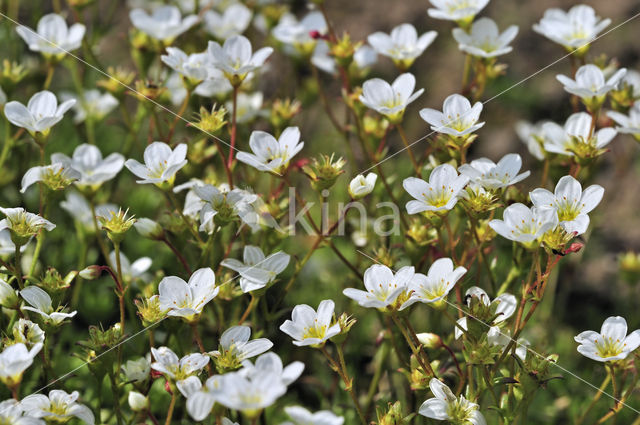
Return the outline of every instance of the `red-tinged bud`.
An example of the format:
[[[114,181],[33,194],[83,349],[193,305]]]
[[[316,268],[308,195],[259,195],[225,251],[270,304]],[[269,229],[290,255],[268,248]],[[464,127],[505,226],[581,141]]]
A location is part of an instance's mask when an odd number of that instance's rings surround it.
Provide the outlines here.
[[[584,245],[583,243],[575,242],[570,245],[570,247],[566,250],[565,250],[564,254],[574,253],[580,251]]]
[[[169,394],[173,394],[173,392],[170,385],[169,381],[165,381],[165,389]]]
[[[311,161],[307,158],[303,158],[298,160],[294,163],[294,167],[301,169],[302,167],[307,166],[310,162]]]
[[[309,35],[312,39],[317,40],[321,39],[324,40],[328,40],[328,38],[327,36],[320,33],[319,31],[315,30],[311,30],[309,33]]]
[[[150,372],[153,379],[155,379],[159,378],[163,376],[163,374],[159,372],[152,369]]]

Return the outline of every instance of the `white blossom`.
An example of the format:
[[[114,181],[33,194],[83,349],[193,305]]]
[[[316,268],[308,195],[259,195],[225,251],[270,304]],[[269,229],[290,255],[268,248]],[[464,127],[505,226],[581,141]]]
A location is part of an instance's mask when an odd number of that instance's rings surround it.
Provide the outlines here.
[[[626,72],[625,68],[620,69],[612,76],[606,79],[603,72],[598,66],[591,64],[587,64],[580,67],[577,71],[574,79],[564,75],[557,75],[556,77],[564,86],[565,91],[584,99],[599,98],[603,98],[609,91],[614,90]]]
[[[344,418],[336,415],[332,412],[327,410],[323,410],[313,413],[306,409],[300,406],[290,406],[283,408],[293,422],[286,422],[281,425],[342,425],[344,422]]]
[[[231,358],[239,363],[247,359],[254,357],[267,351],[274,345],[268,338],[258,338],[250,341],[251,332],[251,328],[247,326],[232,326],[223,333],[220,338],[220,345],[219,350],[208,353],[214,357],[220,357]]]
[[[204,27],[207,32],[220,40],[224,40],[232,36],[242,34],[248,27],[251,21],[252,15],[252,11],[241,3],[233,3],[221,13],[211,10],[207,10],[204,14]]]
[[[429,0],[434,7],[427,10],[430,17],[437,19],[449,20],[466,23],[471,21],[489,2],[489,0]]]
[[[340,333],[340,326],[337,322],[332,325],[334,312],[335,304],[332,300],[324,300],[320,302],[317,312],[307,304],[300,304],[295,306],[292,313],[292,320],[287,320],[280,326],[280,330],[294,339],[293,344],[298,346],[319,345],[324,343],[332,337]]]
[[[503,213],[503,220],[494,219],[489,222],[489,226],[500,235],[507,239],[523,243],[531,243],[541,238],[547,231],[552,230],[558,225],[558,216],[555,209],[534,207],[530,208],[521,203],[514,203],[506,208]]]
[[[46,136],[52,127],[62,119],[65,113],[76,103],[75,99],[68,100],[59,105],[56,96],[50,91],[44,90],[33,95],[26,106],[17,101],[12,101],[7,103],[4,108],[4,113],[9,122],[19,127],[24,128],[32,134],[41,133]]]
[[[366,177],[360,174],[351,180],[348,187],[348,191],[351,197],[356,200],[360,199],[369,194],[373,191],[378,176],[374,173],[368,173]]]
[[[54,325],[58,325],[68,318],[74,317],[77,313],[77,310],[70,313],[64,313],[60,311],[60,308],[53,310],[51,297],[41,288],[31,285],[33,286],[28,286],[19,292],[19,295],[30,305],[22,307],[22,310],[31,311],[40,315],[46,323],[50,323]]]
[[[529,193],[533,205],[539,208],[550,208],[556,211],[559,222],[566,232],[578,235],[583,234],[587,230],[590,220],[588,215],[600,202],[604,194],[604,188],[599,185],[592,185],[583,190],[580,182],[571,176],[563,176],[558,182],[553,193],[543,188],[538,188]]]
[[[379,32],[375,32],[367,37],[368,43],[380,54],[389,57],[396,62],[402,64],[405,68],[411,65],[415,59],[421,55],[430,46],[437,36],[437,32],[433,31],[429,31],[418,37],[417,31],[413,25],[406,23],[395,27],[390,34]]]
[[[420,115],[423,120],[430,124],[433,131],[440,133],[458,137],[466,136],[476,131],[480,128],[484,126],[485,122],[478,122],[483,106],[482,102],[477,102],[472,106],[467,98],[458,94],[454,94],[447,97],[444,102],[442,112],[429,108],[425,108],[420,111]]]
[[[579,112],[571,115],[567,120],[564,127],[552,122],[544,123],[543,128],[545,141],[543,146],[546,151],[564,155],[573,156],[575,152],[585,146],[597,149],[601,149],[608,145],[617,134],[616,130],[610,127],[601,128],[591,134],[591,130],[592,116],[585,112]]]
[[[627,335],[628,328],[626,320],[622,317],[618,316],[613,316],[606,319],[601,328],[600,332],[592,331],[585,331],[574,337],[575,341],[579,343],[577,351],[588,358],[601,362],[610,362],[624,359],[640,346],[640,330],[636,330]]]
[[[281,134],[278,139],[268,133],[261,131],[252,131],[249,141],[249,145],[253,153],[239,152],[237,156],[238,161],[245,163],[261,171],[265,171],[280,175],[285,172],[291,160],[304,146],[304,142],[300,142],[300,131],[298,127],[287,127]]]
[[[83,404],[77,402],[79,395],[78,391],[74,391],[70,394],[62,390],[51,390],[48,396],[41,394],[35,394],[27,396],[21,401],[21,405],[27,415],[44,419],[56,423],[67,423],[73,416],[90,425],[94,425],[95,421],[94,415],[89,407]]]
[[[86,144],[80,144],[74,151],[72,157],[59,153],[55,153],[51,156],[52,162],[58,162],[66,164],[75,170],[80,173],[80,177],[76,183],[78,186],[83,187],[87,186],[95,189],[105,182],[112,179],[119,173],[123,166],[125,161],[124,156],[117,152],[109,154],[105,159],[97,146]]]
[[[541,21],[533,26],[534,31],[563,46],[568,50],[579,49],[591,42],[611,23],[611,19],[602,19],[596,15],[592,7],[587,5],[575,5],[568,12],[555,8],[546,10]]]
[[[506,187],[517,183],[523,180],[530,175],[530,170],[519,174],[522,164],[522,160],[519,154],[507,154],[497,164],[487,158],[482,158],[471,161],[471,163],[462,165],[457,169],[461,174],[466,176],[474,183],[486,189],[492,190],[506,188]]]
[[[232,83],[237,85],[244,80],[247,74],[260,68],[271,54],[274,50],[270,47],[265,47],[253,52],[250,41],[245,37],[241,35],[236,35],[227,39],[222,46],[218,43],[213,41],[209,41],[208,50],[214,65],[224,72],[227,77]]]
[[[182,317],[189,321],[197,320],[205,305],[217,296],[220,288],[215,285],[215,274],[211,268],[202,268],[195,271],[191,276],[188,283],[176,276],[169,276],[162,279],[158,286],[159,294],[159,301],[161,310],[168,310],[168,316]]]
[[[235,259],[227,258],[222,261],[221,265],[240,273],[240,287],[244,293],[254,291],[263,288],[276,279],[277,275],[284,271],[288,265],[290,260],[290,256],[282,251],[275,252],[267,257],[259,247],[250,245],[244,246],[243,263]]]
[[[513,47],[509,46],[518,33],[518,27],[514,25],[510,26],[502,33],[500,33],[496,23],[491,18],[480,18],[472,24],[470,33],[460,28],[453,29],[453,36],[458,43],[460,50],[477,57],[486,58],[493,58],[511,52]]]
[[[177,37],[188,30],[197,23],[199,19],[196,15],[188,15],[183,18],[178,8],[174,6],[163,6],[155,9],[151,15],[141,9],[132,9],[129,16],[132,23],[137,29],[145,33],[155,39],[160,40],[168,44]]]
[[[459,175],[453,166],[445,163],[434,168],[429,177],[429,182],[413,177],[406,178],[403,182],[404,189],[415,199],[410,201],[406,205],[406,209],[409,214],[414,214],[426,211],[447,211],[453,209],[457,202],[461,192],[470,179],[467,176]]]
[[[414,267],[404,266],[395,273],[386,266],[378,264],[374,264],[365,271],[364,276],[364,284],[366,291],[350,288],[343,290],[344,295],[358,302],[358,304],[364,307],[382,309],[394,306],[399,296],[408,290],[410,281],[414,278],[415,272]]]
[[[51,13],[43,16],[38,22],[36,31],[22,25],[17,27],[16,31],[28,46],[31,51],[40,52],[45,55],[50,55],[62,57],[68,52],[78,49],[81,45],[82,40],[85,34],[86,28],[82,23],[76,23],[68,27],[63,17],[55,13]]]
[[[414,76],[409,73],[404,73],[397,77],[391,85],[380,78],[375,78],[365,81],[362,88],[362,93],[359,100],[366,106],[389,118],[393,122],[401,122],[406,107],[420,96],[424,92],[424,88],[414,92],[416,81]]]
[[[629,111],[628,115],[615,111],[611,111],[607,112],[607,116],[613,120],[617,124],[616,131],[620,133],[636,135],[640,134],[640,102],[636,102]]]
[[[151,365],[152,369],[165,375],[166,377],[179,382],[191,376],[196,375],[209,364],[209,357],[203,354],[197,353],[188,354],[180,358],[168,347],[163,346],[156,349],[152,346],[151,351],[154,361]]]
[[[154,184],[159,185],[166,183],[173,185],[176,173],[187,164],[186,156],[187,152],[187,144],[178,144],[173,151],[167,143],[159,142],[153,142],[145,148],[144,155],[144,165],[133,159],[129,159],[125,162],[125,166],[134,174],[141,179],[136,182],[140,184]]]
[[[71,99],[75,99],[76,103],[72,106],[75,113],[74,120],[76,124],[84,122],[88,118],[100,121],[118,106],[119,102],[113,95],[107,92],[103,93],[96,89],[84,90],[83,96],[78,96],[74,94],[64,94],[61,96],[63,100]]]
[[[29,350],[24,343],[18,343],[7,347],[0,353],[0,380],[9,387],[13,387],[21,382],[22,376],[25,370],[30,367],[35,357],[43,347],[43,343],[37,343]]]
[[[446,297],[459,279],[466,273],[467,269],[460,266],[454,268],[453,261],[449,258],[438,258],[429,268],[427,275],[416,273],[407,286],[410,296],[408,300],[404,302],[400,308],[402,310],[417,302],[426,303],[435,303],[434,305],[440,304]]]
[[[450,389],[443,383],[436,378],[430,380],[429,386],[434,397],[427,400],[419,407],[419,414],[428,418],[439,420],[446,420],[453,424],[486,425],[487,423],[479,409],[479,405],[468,400],[462,395],[456,397]]]

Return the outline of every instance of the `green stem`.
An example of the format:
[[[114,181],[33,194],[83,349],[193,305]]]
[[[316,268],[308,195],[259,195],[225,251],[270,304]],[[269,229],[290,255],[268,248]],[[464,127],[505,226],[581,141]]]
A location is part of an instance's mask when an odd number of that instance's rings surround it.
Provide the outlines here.
[[[172,385],[172,395],[171,400],[168,411],[165,423],[165,425],[170,425],[176,401],[176,393],[177,389]]]
[[[420,168],[416,160],[405,133],[403,128],[401,124],[397,124],[396,127],[400,136],[405,147],[408,152],[411,162],[418,177],[422,176],[421,175]]]
[[[237,106],[238,86],[234,86],[233,90],[232,103],[232,124],[231,131],[230,150],[227,165],[230,170],[233,164],[233,160],[236,141],[237,129]],[[230,188],[233,189],[233,184],[230,184]]]
[[[403,335],[412,352],[425,373],[429,377],[435,377],[436,375],[431,366],[429,362],[425,362],[419,351],[414,344],[406,328],[402,324],[398,317],[394,314],[392,314],[391,317],[394,322]]]
[[[20,246],[16,244],[15,249],[15,254],[14,258],[15,262],[15,273],[18,283],[19,288],[21,291],[24,287],[22,276],[21,261],[21,255]]]
[[[573,425],[581,425],[584,421],[588,414],[592,409],[601,397],[604,391],[608,385],[611,379],[611,375],[607,374],[601,385],[589,405],[580,417],[576,421]]]
[[[338,373],[345,384],[345,388],[353,402],[359,417],[363,425],[367,425],[367,422],[358,400],[357,396],[353,387],[352,380],[349,379],[343,352],[339,344],[336,344],[336,346],[339,358],[339,363],[328,353],[325,346],[321,346],[320,349],[330,363]]]

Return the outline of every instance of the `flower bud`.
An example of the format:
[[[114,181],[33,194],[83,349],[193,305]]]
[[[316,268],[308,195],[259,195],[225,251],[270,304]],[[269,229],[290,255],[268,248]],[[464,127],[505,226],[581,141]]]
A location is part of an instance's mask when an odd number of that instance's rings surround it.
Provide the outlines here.
[[[437,348],[442,345],[441,338],[437,334],[431,333],[420,333],[416,335],[419,341],[424,347],[432,349],[433,348]]]
[[[164,236],[164,232],[161,226],[156,222],[150,219],[146,218],[139,218],[134,224],[135,229],[137,230],[140,235],[146,238],[154,240],[161,240]]]
[[[134,391],[130,391],[128,397],[128,402],[131,409],[135,412],[147,410],[149,406],[149,402],[148,398],[144,395],[138,392]]]
[[[71,274],[71,278],[68,282],[67,279],[63,279],[59,272],[54,268],[50,267],[45,271],[45,275],[41,281],[42,288],[49,292],[55,292],[63,290],[69,288],[71,279],[76,276]]]
[[[378,176],[374,173],[369,173],[365,178],[361,173],[357,176],[350,182],[348,190],[351,197],[355,200],[360,199],[369,194],[373,191]]]
[[[166,312],[161,310],[158,295],[151,296],[153,297],[143,299],[142,301],[138,300],[134,301],[138,310],[138,314],[141,318],[144,326],[148,326],[157,322],[161,320],[166,316]]]
[[[82,278],[86,280],[93,280],[97,278],[101,275],[101,271],[100,266],[94,265],[92,265],[87,267],[78,273],[78,275]]]
[[[112,77],[105,78],[104,80],[99,80],[96,84],[103,88],[117,98],[121,98],[127,85],[130,85],[135,77],[135,72],[129,71],[120,67],[115,68],[111,66],[107,68],[107,74]]]
[[[208,133],[215,133],[225,126],[227,123],[224,116],[228,113],[226,109],[223,105],[216,109],[215,103],[210,111],[203,107],[200,108],[199,116],[199,120],[193,123],[193,127]]]
[[[288,99],[277,99],[273,101],[271,109],[270,120],[271,124],[277,129],[282,129],[288,126],[293,118],[301,111],[301,104],[298,100],[293,100],[286,98]]]

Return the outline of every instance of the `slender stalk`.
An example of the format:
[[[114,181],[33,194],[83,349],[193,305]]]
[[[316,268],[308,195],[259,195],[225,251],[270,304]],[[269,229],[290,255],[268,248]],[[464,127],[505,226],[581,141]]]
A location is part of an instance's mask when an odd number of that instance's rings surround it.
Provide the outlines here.
[[[420,168],[416,160],[405,133],[403,127],[399,122],[396,127],[400,136],[405,147],[408,152],[409,156],[415,171],[419,178],[421,175]]]
[[[231,170],[223,154],[222,145],[219,140],[220,139],[214,138],[214,141],[217,147],[218,151],[218,155],[220,158],[224,168],[230,188],[233,188],[233,175]]]
[[[248,317],[251,312],[255,307],[259,299],[259,297],[257,297],[252,294],[249,295],[251,295],[251,299],[249,304],[240,319],[238,324],[241,325]]]
[[[165,425],[170,425],[173,414],[176,401],[176,391],[178,391],[174,388],[172,388],[172,394],[171,399],[166,418]]]
[[[192,273],[190,266],[189,266],[187,261],[180,251],[169,241],[167,236],[163,236],[160,240],[174,253],[182,265],[185,270],[188,274],[189,275],[193,274]]]
[[[164,193],[165,193],[174,209],[176,210],[187,227],[197,241],[202,245],[205,243],[200,236],[198,232],[194,229],[193,225],[189,219],[185,216],[172,190],[165,190]]]
[[[353,402],[359,417],[363,425],[367,425],[367,422],[359,402],[353,386],[352,380],[349,378],[342,349],[337,343],[336,346],[339,358],[339,363],[328,353],[325,346],[319,348],[344,382],[346,391],[348,392]]]
[[[21,257],[20,246],[16,245],[15,248],[15,253],[14,257],[15,263],[15,272],[16,278],[18,282],[19,289],[22,290],[24,287],[22,276],[21,261]]]
[[[101,235],[101,230],[98,223],[94,202],[92,198],[89,203],[96,236],[96,239],[99,246],[101,252],[107,265],[112,268],[113,264],[110,264],[109,255],[106,246],[103,241]]]
[[[119,284],[118,293],[120,313],[120,322],[121,330],[124,334],[125,328],[125,311],[124,304],[125,286],[123,278],[121,263],[120,243],[114,242],[114,248],[116,260],[116,271],[118,279]]]
[[[395,314],[392,314],[391,317],[394,322],[403,335],[411,350],[426,375],[431,377],[435,377],[436,375],[432,368],[430,364],[424,360],[420,353],[414,344],[407,330]]]
[[[45,232],[42,230],[38,233],[36,245],[33,256],[30,266],[28,275],[30,276],[34,273],[43,243],[45,236]]]
[[[233,90],[232,101],[232,123],[231,132],[230,149],[227,166],[231,169],[233,162],[235,146],[236,142],[237,130],[237,99],[239,88],[238,86],[234,86]],[[233,189],[233,185],[231,183],[230,188]]]
[[[52,63],[48,63],[47,68],[47,72],[45,81],[43,85],[43,90],[48,90],[49,87],[52,81],[53,76],[55,71],[55,67]]]
[[[177,115],[176,115],[167,135],[166,140],[167,143],[170,143],[173,136],[178,123],[184,114],[188,106],[191,95],[191,90],[187,89],[186,95],[184,100]]]

